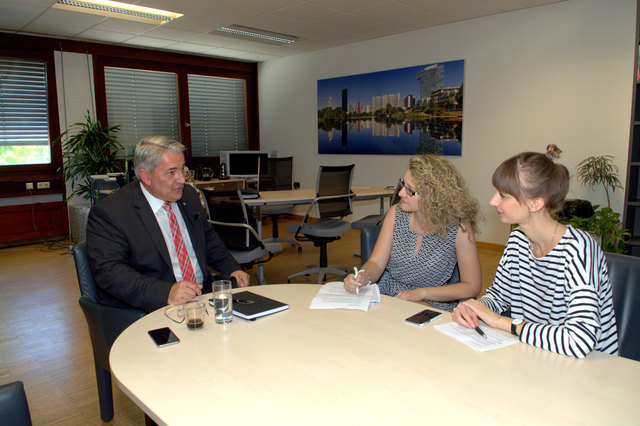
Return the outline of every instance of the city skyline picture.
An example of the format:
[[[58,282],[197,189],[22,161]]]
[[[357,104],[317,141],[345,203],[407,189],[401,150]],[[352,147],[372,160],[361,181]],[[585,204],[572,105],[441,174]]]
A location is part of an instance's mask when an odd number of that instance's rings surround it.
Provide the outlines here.
[[[376,154],[419,155],[424,154],[461,155],[462,148],[463,89],[464,59],[383,71],[319,80],[317,86],[318,154]]]

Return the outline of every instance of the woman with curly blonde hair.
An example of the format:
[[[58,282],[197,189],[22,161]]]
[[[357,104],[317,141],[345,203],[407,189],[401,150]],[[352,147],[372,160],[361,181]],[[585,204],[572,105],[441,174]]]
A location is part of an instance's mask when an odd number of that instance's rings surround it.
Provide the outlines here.
[[[402,188],[399,193],[401,201],[390,208],[383,222],[379,237],[370,258],[361,268],[366,271],[355,278],[352,273],[344,280],[345,290],[352,292],[371,281],[378,282],[381,293],[451,311],[461,299],[477,297],[481,288],[481,270],[474,235],[479,217],[479,204],[469,193],[460,174],[450,162],[441,156],[426,155],[413,157],[410,161],[408,169],[400,181]],[[459,269],[459,282],[450,283],[456,264]]]

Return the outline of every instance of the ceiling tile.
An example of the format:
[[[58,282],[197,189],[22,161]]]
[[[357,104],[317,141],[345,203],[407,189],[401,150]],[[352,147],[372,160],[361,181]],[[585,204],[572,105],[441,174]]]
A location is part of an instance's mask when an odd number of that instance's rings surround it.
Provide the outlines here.
[[[381,22],[384,22],[390,20],[398,19],[409,16],[418,12],[416,8],[396,2],[388,2],[360,9],[357,11],[358,15]]]
[[[157,27],[157,25],[142,23],[119,19],[109,18],[98,24],[92,28],[97,29],[104,31],[111,31],[119,33],[129,34],[134,35],[141,34]]]
[[[234,4],[234,6],[246,9],[259,11],[265,13],[274,11],[283,8],[291,6],[298,3],[302,3],[302,0],[226,0],[226,3]]]
[[[300,21],[289,19],[284,17],[271,14],[265,14],[247,19],[235,23],[245,26],[262,29],[270,31],[285,33],[292,35],[298,35],[288,33],[289,29],[300,25]]]
[[[491,14],[501,13],[503,10],[495,7],[482,0],[458,0],[454,1],[446,0],[430,0],[427,2],[420,0],[397,0],[397,1],[441,17],[445,18],[450,22],[490,15]]]
[[[18,30],[23,28],[27,24],[37,17],[42,12],[42,8],[24,4],[17,4],[11,3],[9,4],[3,4],[0,11],[0,28],[7,30]]]
[[[209,7],[212,3],[207,0],[182,0],[178,1],[174,0],[143,0],[132,2],[137,5],[147,7],[185,14],[197,12],[199,10]]]
[[[200,33],[192,31],[189,31],[178,29],[169,28],[161,26],[144,33],[145,36],[170,40],[177,41],[185,41],[197,37]]]
[[[89,29],[78,34],[79,38],[100,41],[105,41],[117,43],[123,42],[127,40],[133,36],[131,34],[112,32],[114,31],[106,31],[95,29]]]
[[[309,3],[334,9],[339,10],[344,12],[348,12],[378,4],[386,3],[390,3],[392,0],[347,0],[349,1],[341,0],[309,0]]]
[[[298,3],[296,5],[279,10],[272,13],[278,16],[283,16],[288,18],[305,22],[317,22],[318,20],[325,19],[340,13],[336,10],[318,6],[308,3]]]
[[[410,31],[424,28],[433,26],[442,25],[448,22],[444,18],[428,13],[424,12],[420,12],[409,16],[395,20],[390,23],[396,27],[405,29],[405,31]]]
[[[173,41],[149,37],[141,36],[136,36],[138,37],[133,37],[126,41],[126,44],[129,44],[149,47],[160,48],[166,47],[174,43]]]
[[[366,26],[372,25],[377,23],[369,19],[351,14],[344,13],[327,19],[322,20],[317,22],[317,24],[336,29],[347,30],[351,30]]]

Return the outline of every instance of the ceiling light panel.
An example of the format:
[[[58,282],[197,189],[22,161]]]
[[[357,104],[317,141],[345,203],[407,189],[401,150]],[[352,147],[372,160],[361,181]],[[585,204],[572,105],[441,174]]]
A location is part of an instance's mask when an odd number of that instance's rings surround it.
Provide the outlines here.
[[[292,44],[302,39],[300,37],[249,27],[234,24],[229,26],[219,28],[210,33],[216,35],[222,35],[230,37],[266,43],[276,45],[281,45]]]
[[[58,9],[122,19],[159,25],[169,22],[184,15],[172,12],[163,10],[150,8],[124,3],[106,0],[59,0],[51,7]]]

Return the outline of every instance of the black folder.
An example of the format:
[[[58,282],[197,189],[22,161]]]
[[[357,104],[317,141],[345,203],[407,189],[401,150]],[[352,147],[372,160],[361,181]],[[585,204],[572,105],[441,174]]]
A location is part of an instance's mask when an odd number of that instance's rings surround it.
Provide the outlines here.
[[[289,305],[276,300],[247,291],[240,291],[242,292],[233,293],[233,314],[241,318],[251,320],[285,310],[289,309]]]

